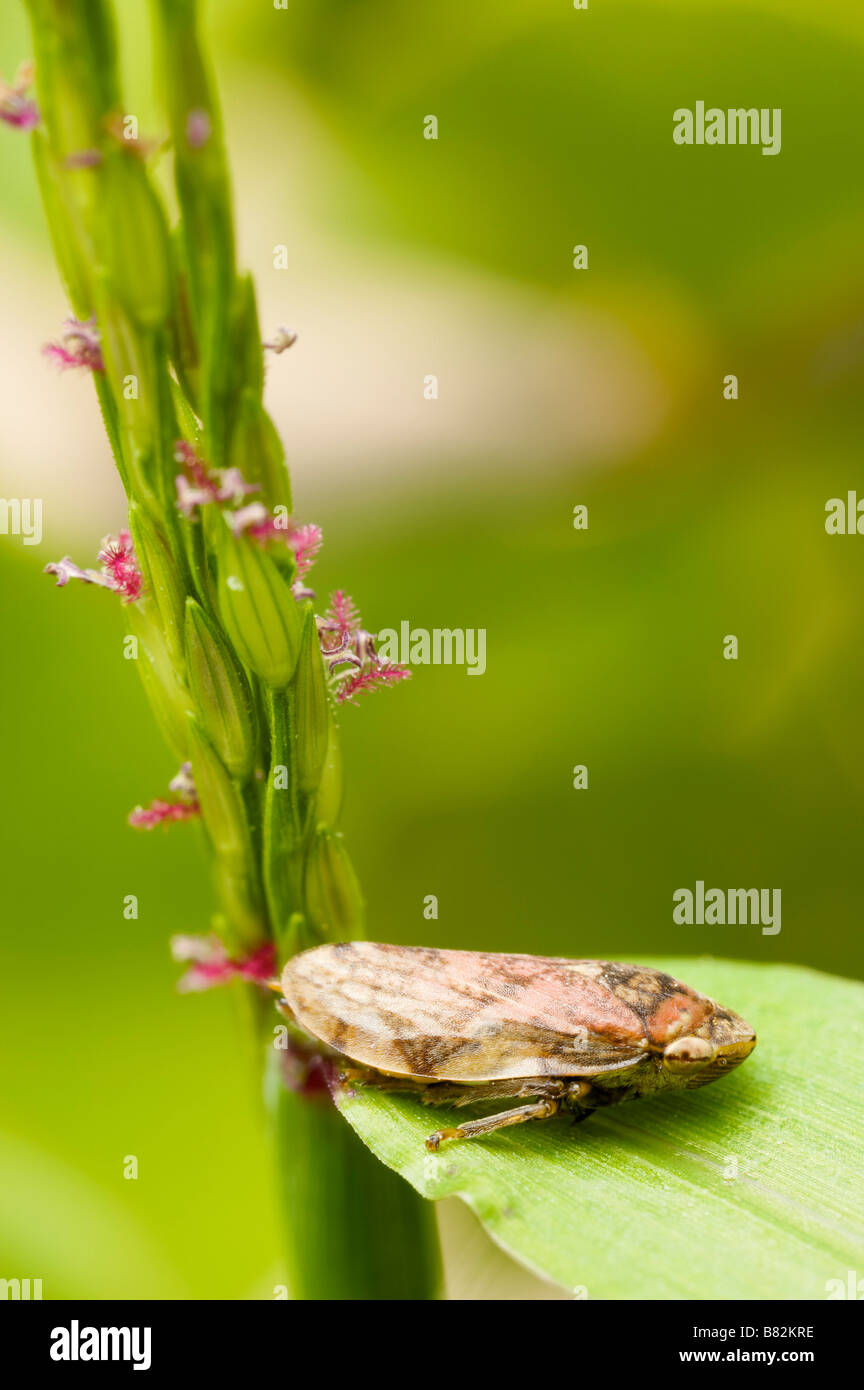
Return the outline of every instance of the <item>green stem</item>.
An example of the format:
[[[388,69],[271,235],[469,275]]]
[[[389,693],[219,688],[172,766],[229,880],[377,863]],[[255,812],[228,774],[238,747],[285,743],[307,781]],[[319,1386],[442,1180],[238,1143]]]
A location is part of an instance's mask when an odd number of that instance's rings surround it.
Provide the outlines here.
[[[260,483],[266,507],[290,509],[290,485],[281,442],[264,408],[262,347],[252,280],[236,271],[230,189],[218,103],[198,37],[196,0],[153,0],[159,69],[165,85],[181,223],[173,235],[145,162],[115,131],[123,107],[116,72],[113,11],[108,0],[29,0],[43,128],[33,134],[34,156],[55,251],[77,315],[97,319],[105,370],[95,380],[105,425],[130,504],[130,524],[146,590],[130,614],[143,643],[142,676],[161,728],[177,757],[191,760],[224,912],[213,922],[232,955],[253,951],[272,936],[279,959],[328,935],[342,941],[363,931],[360,890],[337,828],[342,781],[336,732],[328,707],[314,613],[295,604],[293,559],[276,560],[227,529],[220,511],[208,503],[194,519],[177,515],[177,437],[201,450],[211,471],[232,462],[249,482]],[[440,1272],[433,1208],[363,1148],[321,1087],[321,1060],[302,1059],[300,1082],[282,1066],[290,1054],[271,1047],[268,1070],[293,1291],[298,1299],[429,1299],[438,1296]],[[248,996],[256,1041],[273,1036],[269,998],[251,987]],[[252,705],[266,706],[259,737]],[[248,717],[248,749],[241,734]]]
[[[285,1087],[275,1061],[269,1078],[276,1143],[279,1193],[286,1219],[286,1249],[290,1293],[299,1300],[429,1301],[441,1297],[442,1276],[434,1207],[369,1152],[335,1108],[326,1089],[306,1095]]]

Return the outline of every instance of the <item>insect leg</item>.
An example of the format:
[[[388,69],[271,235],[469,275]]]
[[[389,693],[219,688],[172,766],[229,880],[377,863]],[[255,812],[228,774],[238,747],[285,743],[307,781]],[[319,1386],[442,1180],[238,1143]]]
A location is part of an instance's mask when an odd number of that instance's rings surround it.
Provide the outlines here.
[[[531,1104],[472,1121],[467,1121],[459,1127],[437,1130],[426,1139],[426,1148],[435,1153],[442,1141],[474,1138],[490,1133],[500,1128],[533,1120],[540,1120],[549,1118],[557,1114],[561,1101],[553,1096]]]

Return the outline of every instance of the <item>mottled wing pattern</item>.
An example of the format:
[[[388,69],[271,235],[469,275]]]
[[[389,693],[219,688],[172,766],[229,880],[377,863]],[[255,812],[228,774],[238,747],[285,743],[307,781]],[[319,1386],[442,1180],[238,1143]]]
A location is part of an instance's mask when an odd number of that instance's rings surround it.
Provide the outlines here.
[[[651,1039],[653,1019],[673,1000],[687,1000],[687,1018],[711,1002],[657,972],[599,962],[404,947],[360,942],[315,948],[289,960],[282,977],[283,993],[299,1024],[330,1047],[353,1060],[386,1073],[465,1082],[533,1076],[588,1076],[631,1064],[644,1055]]]

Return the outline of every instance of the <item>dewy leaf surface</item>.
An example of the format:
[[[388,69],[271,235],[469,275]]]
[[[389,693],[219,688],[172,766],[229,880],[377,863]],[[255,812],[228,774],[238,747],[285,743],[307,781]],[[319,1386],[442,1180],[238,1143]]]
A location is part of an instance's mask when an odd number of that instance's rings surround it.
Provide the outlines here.
[[[830,1279],[847,1283],[849,1269],[864,1271],[864,1088],[863,1084],[864,984],[799,968],[704,959],[665,958],[646,961],[714,997],[745,1017],[757,1029],[758,1048],[735,1073],[700,1090],[620,1105],[574,1128],[567,1116],[505,1130],[479,1140],[443,1146],[437,1156],[426,1152],[423,1141],[431,1130],[482,1112],[425,1107],[415,1099],[359,1088],[339,1101],[343,1114],[370,1149],[429,1199],[458,1195],[472,1207],[494,1240],[525,1265],[588,1298],[826,1298]]]

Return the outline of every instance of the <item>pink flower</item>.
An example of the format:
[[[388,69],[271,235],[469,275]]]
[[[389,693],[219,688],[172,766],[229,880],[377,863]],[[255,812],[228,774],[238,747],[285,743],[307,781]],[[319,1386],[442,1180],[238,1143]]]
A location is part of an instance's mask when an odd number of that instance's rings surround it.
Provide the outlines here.
[[[190,761],[184,762],[168,786],[180,799],[175,801],[155,800],[146,808],[138,806],[129,814],[128,821],[134,828],[151,829],[158,825],[191,819],[201,815]]]
[[[141,596],[142,584],[142,576],[137,564],[129,530],[122,530],[117,537],[108,536],[103,541],[98,557],[102,566],[103,571],[116,591],[122,594],[127,602],[135,601]]]
[[[199,803],[171,802],[156,799],[146,808],[139,806],[129,813],[128,822],[133,828],[152,829],[158,825],[193,819],[200,815]]]
[[[43,572],[57,575],[57,587],[65,587],[72,577],[86,583],[96,584],[106,588],[111,586],[107,577],[97,571],[90,569],[84,570],[78,566],[67,556],[57,562],[52,562],[46,565]]]
[[[352,599],[342,591],[336,591],[331,597],[330,605],[325,616],[317,619],[322,655],[331,673],[331,686],[336,702],[356,702],[354,697],[363,691],[370,693],[377,689],[397,683],[410,677],[409,669],[394,663],[382,663],[376,651],[374,635],[360,628],[361,619]],[[347,670],[335,671],[338,666],[355,668],[353,673]]]
[[[235,535],[240,535],[246,530],[257,535],[260,528],[268,525],[270,518],[266,508],[261,502],[254,502],[223,514]]]
[[[57,364],[63,370],[73,368],[82,368],[94,371],[104,371],[104,364],[101,352],[99,332],[96,326],[95,317],[83,322],[71,317],[65,323],[61,343],[48,343],[43,348],[43,353]]]
[[[138,568],[130,535],[127,530],[122,530],[117,537],[105,537],[98,556],[101,566],[101,571],[80,568],[67,556],[60,561],[47,564],[43,572],[57,575],[57,587],[65,587],[72,578],[86,583],[100,585],[121,594],[126,602],[136,601],[142,594],[142,576]]]
[[[380,663],[363,669],[344,680],[334,694],[338,703],[349,702],[356,703],[355,696],[362,692],[371,693],[382,687],[393,685],[410,677],[411,673],[407,668],[397,664]]]
[[[175,447],[175,460],[183,465],[185,472],[176,474],[176,483],[179,509],[188,517],[196,507],[218,500],[218,488],[210,476],[205,464],[198,454],[193,445],[184,440],[177,440]]]
[[[10,85],[0,80],[0,120],[13,127],[24,130],[30,130],[39,124],[40,116],[36,102],[26,95],[33,81],[33,63],[22,63]]]
[[[247,483],[238,468],[233,467],[218,472],[217,476],[219,480],[217,494],[218,500],[223,501],[230,500],[235,502],[240,501],[248,494],[258,490],[258,483]]]
[[[323,542],[323,535],[320,527],[311,523],[297,526],[281,517],[274,518],[262,508],[262,517],[248,526],[249,534],[263,544],[270,541],[279,540],[286,544],[293,550],[297,566],[298,578],[302,579],[314,563]]]
[[[223,509],[223,515],[236,536],[247,534],[262,545],[274,540],[281,541],[293,550],[297,566],[298,581],[302,580],[314,562],[323,540],[320,527],[310,524],[297,526],[281,515],[275,519],[260,500],[241,505],[247,495],[259,491],[259,484],[247,482],[238,468],[234,467],[211,473],[192,445],[183,439],[175,445],[175,457],[185,470],[176,476],[177,506],[185,515],[190,517],[196,508],[213,503],[234,503],[235,507]],[[293,588],[296,599],[314,597],[314,593],[296,582]]]
[[[196,485],[202,489],[211,485],[205,464],[198,454],[194,446],[183,439],[176,441],[174,456],[177,462],[181,463]]]
[[[259,485],[246,482],[238,468],[231,468],[211,474],[193,446],[181,439],[175,446],[175,459],[184,466],[186,473],[177,474],[176,481],[179,509],[188,517],[196,507],[212,503],[241,501],[246,494],[256,491]]]
[[[263,342],[264,349],[269,350],[276,354],[280,354],[292,346],[297,340],[297,333],[284,327],[280,326],[274,334],[272,340]]]
[[[175,936],[171,941],[172,954],[175,960],[192,963],[190,968],[177,984],[181,992],[200,991],[226,983],[234,977],[257,983],[266,983],[274,976],[276,965],[275,947],[269,941],[244,957],[230,958],[222,942],[217,937]]]
[[[297,573],[299,578],[303,578],[314,563],[323,541],[321,528],[313,524],[306,524],[291,532],[287,538],[289,546],[293,549],[297,565]]]
[[[196,507],[204,505],[215,500],[214,491],[210,486],[204,487],[193,487],[184,474],[178,474],[176,478],[177,500],[177,506],[184,515],[190,516]]]
[[[342,591],[336,591],[331,597],[330,604],[326,616],[326,620],[332,623],[343,634],[350,633],[360,626],[360,616],[352,599]]]

